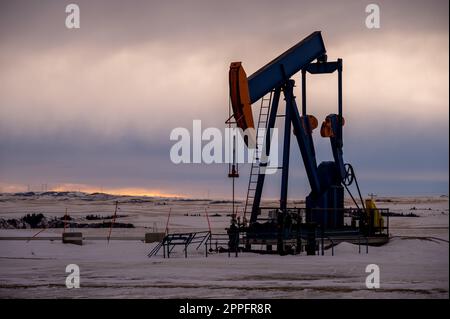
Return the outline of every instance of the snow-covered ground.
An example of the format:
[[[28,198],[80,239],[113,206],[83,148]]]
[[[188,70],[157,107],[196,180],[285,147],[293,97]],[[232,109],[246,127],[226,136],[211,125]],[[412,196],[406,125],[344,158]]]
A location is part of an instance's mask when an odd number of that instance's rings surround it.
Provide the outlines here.
[[[155,244],[146,244],[138,240],[111,240],[108,245],[106,241],[108,229],[82,229],[84,235],[105,236],[105,240],[87,240],[82,247],[63,243],[59,240],[0,240],[0,298],[91,298],[95,297],[118,298],[352,298],[449,298],[449,221],[448,198],[433,197],[423,198],[390,198],[377,203],[379,207],[388,207],[394,212],[415,213],[421,217],[391,217],[390,222],[392,239],[387,245],[380,247],[369,247],[369,253],[358,253],[358,246],[342,243],[335,248],[335,255],[331,257],[331,251],[326,251],[325,256],[284,256],[243,253],[237,258],[222,254],[214,254],[204,257],[204,249],[190,251],[186,260],[180,250],[169,259],[164,259],[160,255],[148,259],[147,254]],[[109,198],[82,199],[75,197],[34,196],[30,197],[3,195],[0,199],[0,218],[16,218],[28,213],[43,213],[50,216],[63,216],[66,207],[70,215],[81,218],[88,214],[111,215],[115,199],[121,201],[120,213],[128,216],[119,220],[136,224],[136,229],[113,229],[113,237],[140,237],[155,227],[164,231],[169,209],[172,209],[169,227],[171,231],[204,230],[209,227],[204,212],[207,208],[213,230],[222,232],[228,221],[229,203],[216,203],[212,201],[179,201],[167,199]],[[65,269],[68,264],[78,264],[81,274],[81,289],[67,289],[65,285],[66,276]],[[377,264],[380,269],[380,289],[367,289],[365,283],[367,274],[365,270],[368,264]],[[0,230],[0,237],[17,236],[30,236],[38,231],[29,229],[20,230]],[[51,229],[37,236],[60,236],[62,229]],[[222,216],[212,217],[216,212]]]

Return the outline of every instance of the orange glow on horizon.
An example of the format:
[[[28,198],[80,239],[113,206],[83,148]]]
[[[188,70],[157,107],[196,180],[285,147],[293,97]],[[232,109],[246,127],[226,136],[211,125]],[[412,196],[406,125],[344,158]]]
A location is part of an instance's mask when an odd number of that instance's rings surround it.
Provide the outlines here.
[[[84,185],[64,184],[66,185],[61,185],[52,190],[59,191],[70,191],[77,190],[88,193],[104,193],[113,195],[136,196],[161,197],[186,197],[182,194],[177,194],[167,193],[157,189],[135,188],[130,187],[128,188],[106,188],[96,187],[88,185]]]
[[[158,189],[136,188],[132,187],[118,188],[106,188],[97,186],[82,184],[75,184],[67,183],[65,184],[61,184],[53,187],[49,187],[46,191],[54,191],[58,192],[71,191],[77,191],[87,193],[103,193],[113,195],[136,196],[161,197],[175,198],[180,197],[189,197],[185,194],[177,194],[161,191],[163,190]],[[11,192],[23,192],[28,190],[33,191],[37,191],[32,189],[28,189],[26,185],[1,185],[2,191]],[[38,190],[39,192],[43,190]]]

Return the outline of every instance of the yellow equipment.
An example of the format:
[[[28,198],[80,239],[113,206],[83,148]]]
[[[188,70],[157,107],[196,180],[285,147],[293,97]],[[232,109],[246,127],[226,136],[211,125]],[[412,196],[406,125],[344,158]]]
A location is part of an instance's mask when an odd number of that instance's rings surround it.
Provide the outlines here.
[[[380,212],[377,208],[374,201],[371,199],[366,199],[365,201],[366,211],[369,223],[370,226],[374,229],[380,229],[384,227],[384,219]]]

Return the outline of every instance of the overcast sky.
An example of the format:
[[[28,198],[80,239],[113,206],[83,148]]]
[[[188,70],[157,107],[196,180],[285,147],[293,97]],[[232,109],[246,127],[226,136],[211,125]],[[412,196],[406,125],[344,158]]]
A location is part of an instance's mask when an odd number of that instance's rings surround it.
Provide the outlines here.
[[[322,31],[329,59],[344,58],[344,156],[355,168],[363,193],[392,194],[448,194],[449,114],[449,84],[448,1],[377,1],[381,10],[381,29],[367,29],[365,8],[371,1],[71,1],[79,5],[81,13],[81,29],[67,29],[65,7],[70,1],[0,1],[0,191],[40,190],[42,183],[49,188],[130,193],[222,197],[231,195],[231,186],[226,165],[174,164],[170,161],[169,152],[173,142],[169,140],[170,131],[177,127],[191,128],[193,119],[201,119],[203,127],[223,127],[228,114],[228,68],[231,61],[242,61],[248,75],[314,31]],[[336,75],[320,75],[308,80],[308,109],[321,123],[327,114],[336,112]],[[289,197],[301,198],[310,191],[297,146],[293,138]],[[329,143],[315,130],[318,161],[332,159]],[[241,166],[241,178],[237,180],[238,198],[245,195],[249,166]],[[278,196],[279,175],[269,177],[265,196],[274,198]]]

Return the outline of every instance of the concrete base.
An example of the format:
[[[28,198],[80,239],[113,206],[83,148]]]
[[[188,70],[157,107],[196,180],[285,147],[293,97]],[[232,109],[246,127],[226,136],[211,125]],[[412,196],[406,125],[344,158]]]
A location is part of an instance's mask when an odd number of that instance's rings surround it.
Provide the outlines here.
[[[83,238],[81,232],[74,232],[72,233],[64,233],[62,236],[62,242],[65,244],[71,244],[82,245]]]
[[[160,242],[165,237],[165,233],[161,233],[160,232],[156,233],[146,233],[145,236],[145,243]]]

